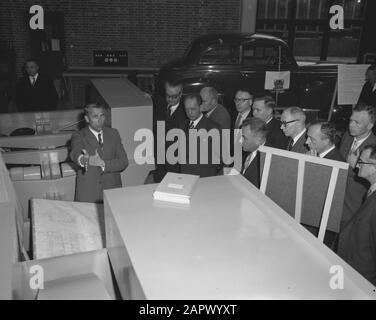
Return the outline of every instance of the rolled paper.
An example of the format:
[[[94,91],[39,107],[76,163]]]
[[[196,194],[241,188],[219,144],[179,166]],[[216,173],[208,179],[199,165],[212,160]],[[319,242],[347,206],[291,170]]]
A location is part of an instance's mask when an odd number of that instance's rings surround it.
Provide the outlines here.
[[[28,167],[23,167],[23,170],[24,180],[40,180],[41,178],[41,171],[40,166],[32,166]]]
[[[9,170],[10,172],[10,176],[13,181],[17,181],[24,180],[24,172],[23,167],[14,167]]]

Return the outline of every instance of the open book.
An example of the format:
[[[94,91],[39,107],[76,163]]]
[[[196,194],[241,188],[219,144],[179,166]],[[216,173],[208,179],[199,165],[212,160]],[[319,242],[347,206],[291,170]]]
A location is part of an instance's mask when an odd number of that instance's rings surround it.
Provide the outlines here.
[[[168,172],[158,186],[153,194],[154,199],[164,201],[179,203],[189,204],[193,188],[197,181],[199,176],[195,175],[183,174]]]

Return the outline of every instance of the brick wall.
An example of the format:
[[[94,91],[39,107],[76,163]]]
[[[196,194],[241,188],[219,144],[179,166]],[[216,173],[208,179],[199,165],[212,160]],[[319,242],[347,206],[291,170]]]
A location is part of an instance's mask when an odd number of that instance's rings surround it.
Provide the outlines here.
[[[129,51],[129,66],[140,67],[157,67],[174,58],[181,56],[192,39],[199,35],[211,32],[232,31],[240,31],[241,0],[85,0],[0,0],[0,37],[13,47],[16,54],[16,65],[19,74],[23,62],[30,56],[29,29],[24,17],[31,5],[37,4],[42,5],[45,11],[58,11],[64,13],[65,50],[68,66],[89,66],[93,64],[91,51],[101,49],[124,49]]]

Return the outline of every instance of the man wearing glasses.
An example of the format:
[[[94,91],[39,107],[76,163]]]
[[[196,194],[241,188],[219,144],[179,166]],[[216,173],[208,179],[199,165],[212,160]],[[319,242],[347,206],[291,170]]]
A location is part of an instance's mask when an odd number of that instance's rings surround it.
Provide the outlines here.
[[[281,116],[281,129],[285,135],[288,139],[287,150],[299,153],[307,153],[308,149],[306,142],[306,131],[305,122],[306,118],[305,114],[301,108],[294,106],[288,108],[284,110]]]
[[[154,143],[154,156],[157,162],[157,141],[161,139],[165,140],[165,153],[169,146],[176,141],[166,141],[166,136],[169,130],[179,128],[187,121],[187,118],[182,100],[183,86],[181,82],[171,79],[165,82],[165,98],[162,100],[154,100],[153,107],[153,121]],[[167,158],[164,164],[156,164],[156,169],[154,173],[154,182],[160,182],[167,172],[179,172],[180,168],[178,164],[169,164]],[[157,136],[157,121],[161,121],[165,123],[165,135],[161,136]]]
[[[251,109],[251,108],[253,101],[253,97],[251,93],[248,89],[241,89],[236,92],[234,100],[235,105],[237,113],[237,115],[236,119],[234,123],[234,129],[240,129],[241,126],[244,120],[252,116]]]
[[[376,285],[376,195],[376,144],[365,146],[357,162],[358,172],[358,176],[368,181],[370,185],[364,201],[360,208],[356,212],[353,217],[349,220],[341,231],[339,245],[338,254],[355,269],[374,285]]]

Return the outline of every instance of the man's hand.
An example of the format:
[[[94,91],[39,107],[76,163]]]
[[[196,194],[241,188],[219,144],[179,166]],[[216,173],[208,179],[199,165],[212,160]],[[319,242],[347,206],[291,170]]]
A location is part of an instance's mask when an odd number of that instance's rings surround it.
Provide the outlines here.
[[[360,155],[359,148],[358,148],[354,151],[356,152],[350,152],[347,158],[347,162],[349,163],[350,167],[355,168]]]
[[[97,151],[96,149],[94,156],[89,156],[89,165],[92,166],[98,166],[103,168],[105,165],[104,161],[102,160]]]

